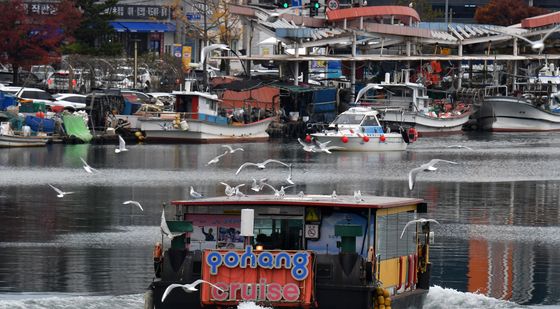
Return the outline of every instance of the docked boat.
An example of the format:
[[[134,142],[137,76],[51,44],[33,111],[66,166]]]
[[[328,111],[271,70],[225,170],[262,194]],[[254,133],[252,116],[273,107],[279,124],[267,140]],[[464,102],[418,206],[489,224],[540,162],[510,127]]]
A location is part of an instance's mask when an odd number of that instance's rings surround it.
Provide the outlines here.
[[[355,104],[360,105],[371,106],[380,111],[384,122],[399,126],[408,127],[414,127],[420,136],[437,135],[441,134],[460,133],[464,124],[467,123],[472,112],[470,105],[445,100],[434,100],[428,97],[426,88],[423,84],[409,82],[407,77],[403,83],[391,82],[387,77],[384,83],[370,83],[360,90],[355,99]],[[369,92],[372,95],[366,96]]]
[[[312,133],[311,136],[320,143],[325,143],[329,142],[328,147],[335,146],[333,150],[350,151],[401,151],[406,150],[408,144],[415,141],[417,136],[415,129],[411,127],[408,131],[402,127],[398,126],[391,132],[389,126],[382,126],[378,118],[379,111],[371,107],[352,107],[339,115],[328,127],[328,128],[320,132]]]
[[[252,195],[244,198],[217,197],[170,202],[175,211],[174,220],[167,220],[162,212],[162,233],[172,237],[170,247],[164,250],[158,242],[154,251],[154,277],[145,296],[145,308],[227,308],[236,306],[242,302],[251,302],[268,307],[317,308],[421,308],[429,289],[431,267],[429,249],[434,234],[430,230],[430,220],[417,219],[419,215],[427,211],[427,204],[420,199],[370,196],[288,195],[281,197]],[[178,284],[198,284],[194,289],[180,288]]]
[[[48,137],[44,136],[30,135],[30,132],[25,133],[23,132],[14,132],[10,127],[9,122],[2,122],[0,125],[0,147],[32,147],[45,146],[49,141]]]
[[[496,132],[523,132],[556,131],[560,131],[560,93],[557,92],[560,79],[551,75],[539,75],[544,79],[535,84],[528,84],[528,89],[517,95],[508,94],[507,86],[495,86],[485,88],[485,93],[480,107],[476,114],[477,124],[481,130]],[[542,84],[545,80],[547,84]]]
[[[168,112],[146,113],[135,116],[126,117],[128,121],[135,124],[137,128],[144,132],[147,141],[168,142],[213,143],[225,142],[230,143],[243,142],[266,141],[269,137],[267,130],[274,118],[265,116],[250,109],[229,109],[223,106],[217,96],[212,94],[193,91],[173,91],[176,98],[174,111]],[[131,121],[131,117],[136,118]]]

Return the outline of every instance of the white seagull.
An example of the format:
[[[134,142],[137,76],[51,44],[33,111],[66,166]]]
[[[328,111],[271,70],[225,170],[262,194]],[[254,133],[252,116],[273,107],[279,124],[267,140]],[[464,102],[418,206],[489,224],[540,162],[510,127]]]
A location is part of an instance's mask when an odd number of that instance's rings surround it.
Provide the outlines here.
[[[93,168],[90,166],[89,165],[81,156],[80,158],[81,160],[84,164],[83,169],[84,167],[85,171],[89,173],[98,172],[98,170],[94,168]]]
[[[209,161],[206,165],[209,165],[214,164],[220,161],[219,160],[219,159],[229,153],[230,152],[226,151],[224,153],[215,157]]]
[[[225,188],[225,192],[226,196],[230,197],[234,196],[238,192],[240,187],[244,186],[246,184],[240,184],[235,187],[232,187],[226,183],[222,182],[219,183],[223,185],[227,188]]]
[[[50,184],[47,184],[58,193],[57,197],[61,198],[65,196],[64,195],[72,194],[75,192],[65,192],[57,188]]]
[[[121,204],[126,205],[131,204],[135,205],[139,207],[142,212],[143,210],[143,209],[140,203],[136,201],[130,200],[124,202]]]
[[[427,163],[423,164],[419,167],[417,167],[413,169],[409,172],[409,190],[413,190],[414,185],[417,174],[421,171],[433,171],[437,170],[437,168],[433,166],[437,163],[442,162],[453,164],[458,164],[458,163],[451,161],[439,159],[433,159]]]
[[[274,191],[274,197],[278,199],[280,199],[284,198],[285,194],[285,189],[287,189],[294,186],[295,185],[286,186],[288,187],[281,186],[280,190],[278,190],[272,186],[266,183],[263,184],[267,186],[270,188]]]
[[[205,283],[210,285],[214,288],[219,290],[223,292],[223,289],[219,287],[216,285],[204,280],[200,279],[193,282],[193,283],[181,285],[182,284],[172,284],[167,287],[163,294],[161,302],[163,303],[165,299],[171,291],[172,290],[179,287],[183,289],[185,292],[189,293],[194,292],[199,290],[195,287],[201,283]]]
[[[253,191],[258,192],[262,190],[264,186],[264,183],[269,179],[265,178],[260,179],[258,183],[257,182],[255,178],[252,178],[253,182],[251,188]]]
[[[467,146],[459,145],[450,145],[446,147],[449,148],[461,148],[469,150],[473,150],[473,149]]]
[[[229,151],[229,153],[233,153],[237,151],[244,151],[244,149],[240,147],[234,149],[229,145],[222,145],[222,147],[224,147],[228,149]]]
[[[204,196],[200,193],[195,191],[193,187],[191,185],[190,187],[190,196],[193,198],[198,199],[203,197]]]
[[[332,200],[333,199],[337,199],[337,195],[336,191],[333,191],[331,195]]]
[[[124,139],[119,135],[118,134],[119,144],[119,145],[117,149],[115,149],[115,153],[118,153],[128,151],[128,149],[126,149],[126,143]]]
[[[503,34],[515,37],[523,40],[529,43],[530,44],[532,49],[539,52],[539,54],[543,51],[545,46],[544,42],[551,34],[560,30],[560,25],[557,25],[548,32],[539,40],[534,41],[530,40],[529,39],[518,34],[510,33],[497,29],[490,29],[490,30],[502,33]]]
[[[288,164],[277,160],[271,159],[269,159],[261,163],[257,163],[247,162],[241,165],[237,171],[236,174],[237,176],[243,168],[247,166],[255,166],[260,169],[265,169],[265,168],[268,163],[275,163],[283,165],[291,169],[291,165]]]
[[[346,147],[336,146],[326,146],[332,141],[329,141],[322,143],[316,140],[315,141],[316,144],[319,148],[319,152],[325,152],[329,154],[333,153],[329,150],[341,149],[343,149]]]
[[[438,224],[440,224],[439,222],[434,219],[430,219],[420,218],[418,219],[412,220],[407,223],[403,229],[402,234],[401,232],[400,238],[402,238],[404,234],[404,233],[408,226],[414,223],[421,223],[430,222],[434,222]]]
[[[298,137],[298,142],[303,146],[303,150],[307,152],[316,152],[316,148],[314,144],[310,144],[303,141],[299,138]]]
[[[362,196],[361,190],[357,190],[359,191],[354,191],[354,198],[356,202],[360,202],[365,200],[363,199]]]

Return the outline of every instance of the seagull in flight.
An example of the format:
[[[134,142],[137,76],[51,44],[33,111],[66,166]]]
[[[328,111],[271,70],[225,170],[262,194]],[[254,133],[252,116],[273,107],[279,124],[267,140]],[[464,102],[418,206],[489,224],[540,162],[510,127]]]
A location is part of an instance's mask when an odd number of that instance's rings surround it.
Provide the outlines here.
[[[346,147],[336,146],[326,146],[332,141],[329,141],[322,143],[316,140],[315,141],[316,144],[319,148],[319,152],[325,152],[329,154],[333,153],[329,150],[341,149],[343,149]]]
[[[234,149],[229,145],[222,145],[222,147],[224,147],[228,149],[229,151],[229,153],[235,153],[237,151],[244,151],[244,149],[240,147]]]
[[[62,198],[64,197],[64,195],[72,194],[75,192],[65,192],[57,188],[50,184],[48,184],[50,187],[58,193],[57,197]]]
[[[226,183],[222,182],[219,183],[223,185],[227,188],[225,188],[225,192],[226,196],[230,197],[234,196],[238,192],[240,187],[244,186],[246,184],[240,184],[235,187],[232,187]]]
[[[219,162],[219,159],[229,153],[230,152],[226,151],[222,154],[217,156],[212,159],[206,164],[207,166]]]
[[[545,46],[544,42],[551,34],[560,30],[560,25],[557,25],[548,32],[539,40],[534,41],[530,40],[529,39],[518,34],[510,33],[497,29],[490,29],[490,30],[502,33],[511,36],[521,39],[529,43],[530,44],[532,49],[539,52],[539,54],[543,51]]]
[[[469,150],[473,150],[473,149],[467,146],[459,145],[450,145],[446,147],[449,148],[461,148]]]
[[[303,146],[303,150],[307,152],[316,152],[316,148],[314,144],[309,144],[301,140],[301,138],[298,138],[298,142]]]
[[[203,195],[200,193],[195,191],[193,187],[191,185],[190,187],[190,195],[191,197],[196,199],[203,198]]]
[[[264,186],[264,183],[269,179],[265,178],[260,179],[258,183],[257,184],[257,180],[254,178],[253,177],[253,182],[251,188],[253,191],[258,192],[262,190]]]
[[[128,149],[126,149],[126,144],[125,140],[120,136],[122,135],[118,135],[119,143],[119,145],[117,149],[115,149],[115,153],[118,153],[128,151]]]
[[[140,203],[136,201],[130,200],[124,202],[121,204],[126,205],[131,204],[135,205],[140,208],[141,211],[143,211],[143,209]]]
[[[167,287],[163,294],[161,302],[163,303],[165,299],[171,291],[172,290],[179,287],[183,289],[185,292],[189,293],[194,292],[199,290],[195,287],[201,283],[205,283],[210,285],[214,288],[224,292],[224,290],[216,285],[207,281],[200,279],[193,282],[193,283],[181,285],[182,284],[172,284]]]
[[[265,169],[265,168],[268,163],[276,163],[287,167],[291,169],[291,165],[288,164],[281,161],[276,160],[272,159],[269,159],[261,163],[257,163],[247,162],[241,165],[237,171],[236,174],[237,176],[243,168],[249,166],[255,166],[260,169]]]
[[[272,186],[266,183],[264,183],[264,185],[269,187],[270,188],[274,191],[274,197],[278,199],[280,199],[284,198],[285,194],[285,189],[287,189],[294,186],[295,185],[286,186],[288,187],[281,186],[280,190],[278,190]]]
[[[405,231],[409,225],[416,223],[434,222],[438,224],[438,225],[440,224],[437,220],[433,219],[430,219],[420,218],[418,219],[412,220],[407,223],[403,229],[402,234],[401,232],[400,238],[402,239],[403,236]]]
[[[458,164],[458,163],[451,161],[439,159],[433,159],[427,163],[423,164],[419,167],[417,167],[413,169],[409,172],[409,190],[413,190],[414,185],[417,174],[421,171],[433,171],[437,170],[437,168],[433,166],[439,162],[443,162],[453,164]]]
[[[90,166],[89,165],[81,156],[80,158],[84,165],[83,167],[85,170],[85,171],[89,173],[98,172],[98,170],[94,168],[93,168]]]

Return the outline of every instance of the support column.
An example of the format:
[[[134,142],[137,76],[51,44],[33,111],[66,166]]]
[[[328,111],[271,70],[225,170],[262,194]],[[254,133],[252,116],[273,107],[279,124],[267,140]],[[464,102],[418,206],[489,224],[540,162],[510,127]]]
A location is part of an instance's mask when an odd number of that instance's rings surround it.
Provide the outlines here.
[[[411,43],[412,42],[408,41],[406,43],[406,56],[409,57],[411,56]]]
[[[354,58],[351,63],[351,103],[353,103],[355,99],[355,93],[356,73],[356,62]],[[356,35],[357,34],[353,33],[352,40],[352,58],[356,57]]]
[[[515,36],[513,39],[513,54],[514,56],[518,56],[518,40]]]
[[[512,87],[512,91],[516,91],[517,90],[517,86],[516,79],[518,72],[518,62],[519,61],[515,60],[513,62],[514,65],[513,72],[514,77],[513,75]]]
[[[295,61],[294,64],[294,84],[296,87],[299,83],[298,79],[299,77],[299,61]],[[299,41],[295,43],[295,58],[299,58],[299,48],[300,46]]]

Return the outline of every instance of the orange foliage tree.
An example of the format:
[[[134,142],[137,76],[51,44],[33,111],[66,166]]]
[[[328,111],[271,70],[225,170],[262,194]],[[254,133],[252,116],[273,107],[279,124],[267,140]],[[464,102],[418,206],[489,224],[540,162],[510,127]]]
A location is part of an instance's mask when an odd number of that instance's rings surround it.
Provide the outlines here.
[[[509,26],[520,22],[526,18],[548,13],[550,12],[545,9],[537,7],[530,7],[522,0],[491,0],[488,4],[477,9],[474,17],[477,22],[483,24],[488,24],[504,26]]]

